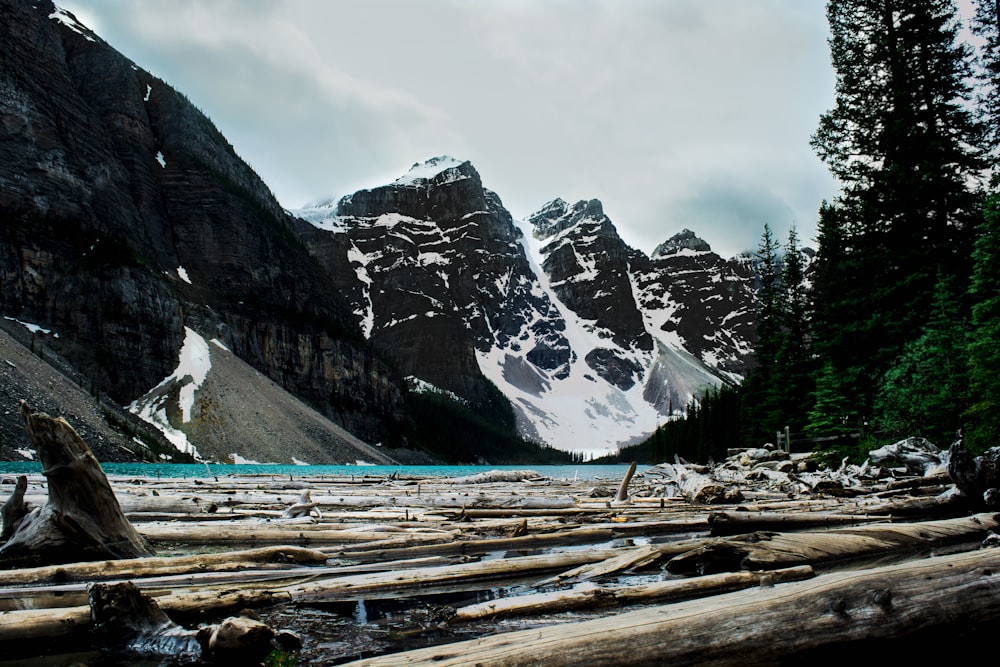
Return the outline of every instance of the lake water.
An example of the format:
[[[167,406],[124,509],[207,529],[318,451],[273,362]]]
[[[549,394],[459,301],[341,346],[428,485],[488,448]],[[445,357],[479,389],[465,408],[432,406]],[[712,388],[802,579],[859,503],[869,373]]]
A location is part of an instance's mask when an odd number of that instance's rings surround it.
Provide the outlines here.
[[[289,477],[325,476],[332,477],[386,477],[395,473],[399,477],[452,477],[463,476],[495,470],[531,470],[537,472],[540,476],[561,479],[621,480],[628,469],[629,465],[539,465],[478,466],[468,465],[408,466],[370,465],[312,465],[308,466],[277,464],[172,464],[102,463],[101,467],[107,475],[150,477],[183,477],[198,478],[229,476],[267,475]],[[37,462],[0,462],[0,474],[29,474],[42,472],[41,464]],[[637,466],[638,473],[650,466]]]

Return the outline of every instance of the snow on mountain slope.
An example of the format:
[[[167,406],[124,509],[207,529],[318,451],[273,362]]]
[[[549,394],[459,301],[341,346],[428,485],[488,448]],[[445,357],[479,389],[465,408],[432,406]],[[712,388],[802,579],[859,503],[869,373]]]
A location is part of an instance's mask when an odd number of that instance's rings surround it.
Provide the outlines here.
[[[711,251],[691,251],[708,245],[682,234],[664,244],[653,259],[626,246],[596,199],[571,205],[556,199],[525,221],[515,221],[469,163],[442,156],[415,166],[392,184],[342,197],[335,208],[330,202],[292,213],[309,223],[298,226],[300,237],[331,273],[339,272],[338,284],[351,302],[366,335],[392,352],[403,373],[472,401],[485,377],[512,401],[521,434],[560,449],[599,455],[640,440],[706,390],[736,376],[746,362],[747,330],[715,330],[744,309],[752,295],[746,279]]]
[[[396,461],[385,451],[362,442],[296,398],[238,358],[218,338],[208,341],[188,326],[175,370],[154,388],[128,406],[129,410],[157,428],[180,450],[198,460],[225,463],[253,462],[273,463],[347,464],[362,461],[392,464]]]

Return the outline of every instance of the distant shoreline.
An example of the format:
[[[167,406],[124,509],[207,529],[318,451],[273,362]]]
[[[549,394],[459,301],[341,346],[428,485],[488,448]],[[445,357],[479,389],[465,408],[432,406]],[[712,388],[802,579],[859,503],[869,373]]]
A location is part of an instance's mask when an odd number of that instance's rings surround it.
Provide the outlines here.
[[[395,474],[399,477],[458,477],[493,470],[530,470],[538,472],[540,476],[559,479],[619,480],[628,468],[627,464],[599,465],[579,464],[561,465],[367,465],[225,464],[205,463],[187,464],[115,463],[101,463],[103,471],[110,477],[127,476],[183,478],[203,478],[219,476],[276,476],[297,478],[318,477],[362,477],[383,478]],[[41,464],[37,462],[0,462],[0,475],[41,474]],[[650,466],[638,466],[638,473],[645,470]]]

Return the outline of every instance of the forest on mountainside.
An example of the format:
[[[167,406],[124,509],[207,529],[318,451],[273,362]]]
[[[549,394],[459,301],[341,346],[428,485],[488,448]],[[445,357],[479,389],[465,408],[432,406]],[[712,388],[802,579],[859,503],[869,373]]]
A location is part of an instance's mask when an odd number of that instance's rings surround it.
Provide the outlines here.
[[[757,253],[759,287],[756,366],[740,385],[722,387],[692,401],[683,417],[663,424],[647,441],[619,452],[618,460],[672,461],[676,455],[691,461],[721,460],[729,447],[760,446],[784,431],[810,438],[817,448],[861,461],[868,450],[908,436],[921,436],[945,448],[960,434],[974,452],[1000,444],[1000,91],[1000,19],[996,0],[974,0],[974,18],[963,26],[954,0],[829,0],[830,53],[836,76],[835,106],[821,117],[810,144],[841,185],[837,198],[819,205],[817,252],[807,280],[794,228],[783,245],[765,223]]]

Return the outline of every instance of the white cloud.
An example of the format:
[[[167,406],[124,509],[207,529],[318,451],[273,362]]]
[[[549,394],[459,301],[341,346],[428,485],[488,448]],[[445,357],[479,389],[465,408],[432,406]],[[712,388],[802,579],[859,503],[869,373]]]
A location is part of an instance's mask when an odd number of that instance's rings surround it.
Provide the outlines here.
[[[188,95],[211,118],[289,209],[326,195],[338,196],[395,179],[413,163],[444,153],[471,160],[515,216],[525,216],[555,196],[569,200],[599,198],[627,241],[647,252],[686,225],[726,255],[754,247],[765,221],[780,235],[794,221],[803,240],[811,239],[819,202],[834,195],[833,183],[807,144],[819,115],[832,104],[833,78],[829,68],[823,0],[482,0],[462,3],[449,0],[242,1],[73,0],[63,4],[123,53]],[[746,196],[711,206],[692,206],[714,190],[737,189]],[[726,221],[714,216],[741,201],[748,207]],[[771,201],[766,210],[787,219],[754,219],[764,210],[750,202]]]

